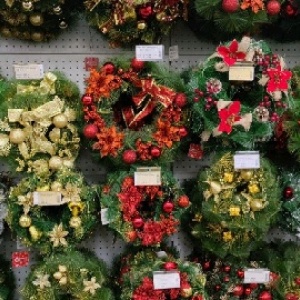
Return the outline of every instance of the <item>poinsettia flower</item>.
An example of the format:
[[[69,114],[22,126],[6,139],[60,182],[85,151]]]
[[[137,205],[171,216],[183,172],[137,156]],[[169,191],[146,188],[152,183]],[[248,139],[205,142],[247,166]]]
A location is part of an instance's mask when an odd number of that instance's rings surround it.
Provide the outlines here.
[[[219,113],[220,123],[217,129],[221,132],[225,132],[228,134],[230,134],[232,130],[233,124],[241,119],[240,113],[241,107],[241,105],[239,101],[233,101],[228,107],[220,109],[218,113]]]
[[[267,70],[267,72],[269,79],[267,83],[267,92],[284,91],[288,89],[288,80],[290,80],[292,76],[292,72],[287,70],[282,70],[281,66],[276,67],[278,68],[271,68]]]
[[[246,53],[241,51],[238,51],[239,43],[234,39],[228,47],[227,47],[223,45],[218,47],[217,49],[217,53],[222,57],[224,62],[229,66],[230,66],[234,65],[237,60],[244,60],[246,56]]]

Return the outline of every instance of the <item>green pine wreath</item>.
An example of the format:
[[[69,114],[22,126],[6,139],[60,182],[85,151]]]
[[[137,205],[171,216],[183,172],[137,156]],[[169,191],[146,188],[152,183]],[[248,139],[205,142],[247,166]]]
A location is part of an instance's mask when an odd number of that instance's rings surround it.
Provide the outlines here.
[[[36,174],[31,174],[24,178],[15,186],[11,188],[8,200],[8,212],[7,221],[10,228],[14,235],[20,238],[23,244],[37,249],[43,253],[50,253],[56,250],[64,250],[79,243],[90,235],[97,222],[97,210],[96,187],[88,185],[81,174],[71,169],[64,168],[47,177],[41,177]],[[57,197],[52,205],[48,203],[38,204],[46,200],[50,197]],[[36,193],[41,193],[36,195],[42,199],[47,199],[35,201]]]
[[[148,249],[132,254],[126,255],[121,258],[121,265],[118,283],[120,291],[120,300],[128,300],[133,299],[140,300],[145,299],[149,300],[166,299],[175,299],[179,300],[183,299],[198,300],[202,300],[207,299],[205,287],[206,280],[199,265],[199,264],[174,258],[173,254],[166,252],[164,256],[160,256],[153,250]],[[154,289],[153,281],[154,271],[174,271],[179,273],[180,277],[180,288],[158,289]]]
[[[11,268],[11,265],[9,261],[1,255],[0,256],[0,299],[7,300],[13,299],[13,295],[15,288],[15,278]]]
[[[64,1],[58,0],[54,0],[22,1],[8,0],[6,1],[1,1],[0,6],[0,35],[6,38],[14,38],[27,41],[40,42],[46,42],[57,37],[57,35],[65,30],[74,23],[82,7],[79,0],[72,1],[68,0]]]
[[[106,38],[108,39],[109,43],[112,48],[121,47],[129,47],[136,44],[155,44],[160,43],[163,36],[169,33],[174,23],[180,19],[187,19],[187,12],[188,0],[159,1],[155,0],[144,0],[122,1],[116,2],[108,0],[100,1],[88,0],[84,2],[86,10],[86,18],[89,24],[102,34]]]
[[[165,237],[169,236],[178,231],[181,215],[186,210],[190,203],[188,198],[181,190],[171,172],[164,170],[161,173],[161,185],[153,185],[135,186],[134,171],[130,171],[113,172],[108,175],[107,183],[101,188],[101,207],[107,209],[108,227],[115,231],[122,239],[135,245],[152,246],[159,245]]]
[[[21,291],[21,294],[24,300],[53,299],[67,299],[90,300],[94,299],[113,300],[114,296],[112,291],[109,287],[109,277],[107,268],[104,262],[98,258],[93,253],[86,250],[69,250],[65,253],[60,253],[54,254],[33,266],[32,270],[29,274]]]
[[[291,95],[291,82],[292,72],[287,70],[283,58],[273,52],[264,41],[256,41],[246,36],[240,41],[234,40],[229,43],[218,46],[215,52],[196,70],[191,70],[188,85],[190,99],[193,103],[191,117],[191,133],[202,142],[204,147],[215,146],[234,148],[256,149],[258,142],[267,140],[272,137],[275,124],[279,121],[281,115],[289,108],[293,108],[293,99]],[[235,73],[237,67],[239,74],[246,70],[252,73],[254,79],[245,77],[230,79],[230,75]]]
[[[47,72],[41,80],[19,80],[10,82],[4,92],[5,99],[0,103],[0,134],[1,138],[0,151],[0,157],[11,166],[13,171],[22,172],[37,173],[42,176],[58,169],[63,165],[71,167],[78,154],[80,141],[78,129],[79,114],[80,110],[79,91],[78,87],[59,72]]]
[[[110,166],[115,165],[125,167],[135,163],[143,164],[156,163],[160,165],[172,163],[178,153],[181,145],[188,133],[185,125],[187,117],[186,105],[187,101],[184,91],[184,84],[180,76],[167,70],[164,66],[157,63],[144,62],[134,59],[117,58],[111,61],[104,62],[98,69],[91,70],[85,93],[82,98],[84,118],[86,122],[83,133],[87,139],[88,145],[102,162],[109,162]]]
[[[231,255],[240,258],[246,258],[249,254],[251,250],[257,247],[258,242],[264,238],[270,227],[274,222],[277,214],[280,208],[280,192],[275,170],[269,161],[260,157],[260,168],[256,169],[234,169],[233,153],[229,152],[217,156],[210,167],[204,170],[200,171],[197,177],[197,184],[192,193],[191,200],[192,204],[191,209],[192,213],[191,230],[192,236],[198,241],[200,240],[204,249],[213,253],[221,258]]]

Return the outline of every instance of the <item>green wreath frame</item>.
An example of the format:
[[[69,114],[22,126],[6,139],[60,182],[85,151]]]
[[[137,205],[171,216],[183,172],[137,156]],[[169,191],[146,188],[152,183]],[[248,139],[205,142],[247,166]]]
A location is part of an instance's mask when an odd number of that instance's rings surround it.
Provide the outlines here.
[[[95,186],[91,186],[86,184],[81,174],[71,169],[63,168],[50,176],[41,178],[36,174],[30,174],[10,190],[8,201],[8,211],[7,222],[13,234],[19,238],[23,244],[37,249],[42,253],[50,253],[57,250],[63,250],[67,249],[69,245],[76,245],[89,235],[94,228],[97,222],[97,203],[96,199],[97,195]],[[43,204],[44,199],[35,201],[35,192],[41,193],[37,195],[43,199],[45,193],[51,198],[55,197],[55,201],[47,202]],[[57,193],[61,196],[61,201],[56,201]]]

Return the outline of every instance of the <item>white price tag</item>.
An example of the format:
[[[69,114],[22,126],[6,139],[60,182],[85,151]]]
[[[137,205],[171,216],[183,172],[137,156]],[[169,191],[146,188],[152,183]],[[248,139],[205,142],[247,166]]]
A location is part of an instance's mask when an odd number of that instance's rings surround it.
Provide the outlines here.
[[[62,197],[60,192],[54,191],[37,191],[33,192],[33,203],[34,205],[43,206],[58,206],[63,204],[66,203],[62,201]]]
[[[102,225],[106,225],[110,223],[108,217],[108,213],[107,215],[108,211],[108,208],[102,208],[101,211],[101,221]]]
[[[164,251],[157,251],[156,254],[158,258],[166,258],[168,256],[166,252]]]
[[[253,81],[254,79],[254,67],[252,66],[231,66],[229,69],[229,80],[232,81]]]
[[[268,283],[270,280],[270,271],[266,269],[246,269],[244,272],[244,283]]]
[[[233,158],[234,158],[234,168],[237,169],[256,169],[260,168],[260,155],[258,151],[238,151],[240,152],[236,152],[236,153]]]
[[[154,186],[161,185],[161,168],[159,167],[141,167],[136,169],[138,170],[135,172],[134,173],[134,185],[137,186]]]
[[[14,65],[15,78],[18,79],[39,79],[43,78],[44,74],[44,69],[42,64],[23,64],[25,65],[19,64],[21,65]]]
[[[153,272],[153,278],[154,290],[163,289],[180,288],[180,276],[178,271],[157,271]]]
[[[178,45],[173,45],[175,46],[170,46],[169,49],[169,59],[170,61],[174,60],[178,60],[179,58],[179,54]]]
[[[136,45],[135,52],[136,59],[142,61],[159,61],[163,60],[164,56],[164,46],[162,45]]]

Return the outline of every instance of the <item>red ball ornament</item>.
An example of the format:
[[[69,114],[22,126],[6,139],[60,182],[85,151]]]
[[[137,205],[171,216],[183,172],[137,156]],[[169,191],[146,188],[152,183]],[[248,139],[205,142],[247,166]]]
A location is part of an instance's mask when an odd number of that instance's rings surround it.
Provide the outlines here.
[[[168,261],[170,262],[166,262],[163,264],[163,268],[168,271],[170,270],[174,270],[177,269],[177,264],[176,262]]]
[[[249,286],[252,290],[256,289],[258,286],[258,284],[256,283],[250,283]]]
[[[240,269],[238,270],[237,271],[237,276],[240,278],[244,278],[244,270]]]
[[[188,129],[187,131],[186,127],[183,127],[183,126],[179,128],[179,133],[180,137],[184,137],[188,135]]]
[[[169,200],[163,203],[163,211],[167,213],[171,213],[172,212],[174,208],[174,204],[170,201]]]
[[[192,289],[191,285],[187,282],[183,282],[181,285],[181,289],[180,294],[183,298],[188,298],[192,296]]]
[[[283,195],[285,199],[291,199],[293,197],[294,193],[294,191],[292,187],[289,186],[285,188],[283,192]]]
[[[84,127],[83,132],[84,136],[89,139],[95,139],[97,135],[98,131],[98,127],[94,124],[88,124]]]
[[[288,4],[288,6],[287,4],[284,10],[286,14],[286,15],[290,16],[294,16],[296,14],[296,10],[292,5]]]
[[[219,285],[217,285],[214,287],[216,291],[219,291],[221,288],[221,286]]]
[[[262,291],[259,295],[258,299],[261,300],[272,300],[272,296],[270,292],[268,291]]]
[[[178,93],[176,96],[174,101],[177,106],[181,108],[185,106],[187,103],[187,98],[185,94],[183,93]]]
[[[84,94],[81,99],[83,105],[86,106],[91,105],[93,102],[93,97],[89,94]]]
[[[159,147],[155,146],[151,147],[150,153],[152,157],[156,158],[160,157],[161,153],[161,149]]]
[[[272,0],[268,2],[266,6],[266,10],[269,15],[273,16],[277,15],[280,11],[281,9],[281,5],[279,1],[275,0]]]
[[[136,60],[138,59],[134,58],[131,61],[131,67],[132,67],[134,71],[138,72],[142,70],[143,69],[145,64],[144,61]]]
[[[186,195],[181,195],[178,200],[178,206],[182,208],[185,208],[189,206],[190,204],[189,197]]]
[[[203,271],[208,271],[211,267],[211,262],[209,261],[205,261],[202,263],[202,267]]]
[[[139,228],[143,227],[144,223],[143,219],[140,217],[136,217],[132,220],[132,224],[134,228]]]
[[[243,285],[237,285],[233,288],[233,292],[234,296],[235,296],[239,297],[243,295],[244,291],[244,289]]]
[[[130,149],[123,151],[122,159],[124,163],[129,164],[135,163],[137,159],[137,155],[135,151]]]
[[[229,271],[230,273],[231,267],[230,265],[226,265],[224,266],[223,267],[223,271],[228,273]]]
[[[223,278],[223,282],[227,282],[226,283],[230,281],[230,277],[228,276],[224,276]]]
[[[105,63],[102,67],[102,70],[105,71],[106,74],[111,74],[115,73],[116,68],[114,64],[110,62]]]
[[[296,277],[294,280],[294,281],[296,285],[300,285],[300,277]]]
[[[248,296],[252,293],[252,289],[250,287],[246,287],[244,290],[244,295]]]
[[[140,15],[142,19],[146,19],[150,17],[152,15],[153,11],[151,6],[149,4],[148,6],[144,6],[139,9],[139,15]]]
[[[239,0],[223,0],[222,3],[222,8],[225,12],[230,13],[236,12],[239,8],[240,7],[239,2]]]

